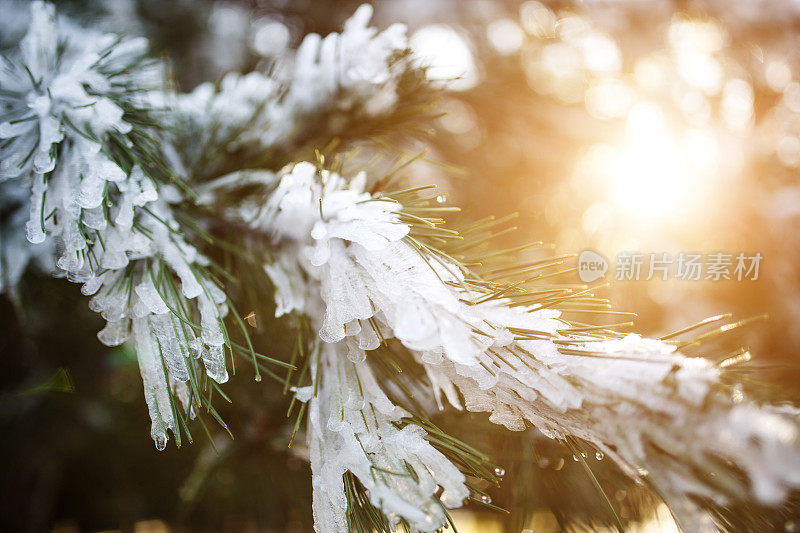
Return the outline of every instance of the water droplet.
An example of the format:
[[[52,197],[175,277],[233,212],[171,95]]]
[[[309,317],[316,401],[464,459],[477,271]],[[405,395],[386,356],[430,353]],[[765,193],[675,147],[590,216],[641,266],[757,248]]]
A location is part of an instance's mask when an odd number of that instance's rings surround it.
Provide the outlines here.
[[[647,477],[649,474],[648,470],[640,467],[638,469],[637,467],[637,472],[640,477]]]
[[[443,194],[439,194],[436,198],[436,202],[440,204],[444,204],[447,200],[447,193],[441,193]]]
[[[554,470],[557,471],[561,470],[563,467],[565,463],[565,461],[563,457],[561,459],[560,457],[557,463],[554,467]]]
[[[164,435],[158,435],[153,438],[155,439],[154,440],[155,446],[158,451],[162,451],[166,448],[167,440],[168,440],[166,436]]]
[[[491,497],[490,497],[487,495],[482,495],[480,499],[483,503],[490,504],[492,501]]]
[[[784,530],[787,532],[793,532],[797,531],[797,526],[795,522],[793,521],[787,521],[784,525]]]
[[[600,461],[604,459],[604,455],[603,452],[599,451],[598,450],[595,454],[595,456],[596,460]]]
[[[505,471],[503,468],[499,468],[499,467],[494,469],[494,474],[497,476],[501,477],[505,475]]]
[[[256,382],[261,382],[262,380],[262,378],[260,374],[257,374],[254,379],[255,379]]]
[[[578,455],[574,454],[572,455],[573,461],[578,462],[581,460],[579,458]]]

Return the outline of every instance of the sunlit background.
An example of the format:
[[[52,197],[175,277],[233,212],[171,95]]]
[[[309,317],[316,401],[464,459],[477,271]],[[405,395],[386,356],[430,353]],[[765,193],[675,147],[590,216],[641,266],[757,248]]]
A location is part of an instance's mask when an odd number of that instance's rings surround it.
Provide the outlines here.
[[[510,245],[539,240],[554,243],[558,255],[593,249],[613,262],[618,252],[763,254],[758,281],[616,281],[605,292],[619,309],[638,313],[633,329],[653,335],[666,333],[713,315],[731,312],[736,319],[768,314],[770,318],[742,329],[725,349],[748,345],[766,375],[797,397],[800,390],[800,266],[800,107],[800,2],[793,0],[584,0],[580,1],[440,0],[387,0],[376,2],[376,24],[407,23],[412,46],[431,77],[446,86],[428,164],[417,164],[412,178],[423,184],[440,183],[447,192],[446,202],[462,206],[470,218],[518,212],[517,231],[504,237]],[[109,419],[139,407],[139,392],[119,377],[133,366],[131,354],[120,351],[105,355],[108,381],[97,388],[99,397],[115,397],[114,411],[92,404],[60,408],[58,449],[85,469],[60,471],[44,451],[30,453],[52,485],[31,487],[44,516],[57,516],[59,533],[100,529],[122,515],[137,533],[173,531],[180,520],[193,524],[216,519],[228,531],[259,531],[270,513],[288,513],[287,523],[274,531],[303,531],[303,521],[296,516],[301,505],[289,496],[275,503],[258,476],[284,482],[285,470],[306,476],[305,465],[296,459],[263,464],[283,419],[257,411],[258,402],[235,399],[245,412],[237,421],[243,436],[215,464],[208,449],[168,451],[153,462],[150,442],[126,454],[162,475],[155,480],[108,457],[85,458],[99,443],[83,443],[75,428],[96,431],[100,445],[113,449],[121,445]],[[175,60],[175,79],[184,90],[229,70],[246,70],[296,44],[305,32],[334,32],[360,1],[335,3],[311,0],[160,2],[156,0],[97,2],[97,15],[109,28],[147,34],[164,55]],[[608,531],[604,505],[572,455],[530,431],[501,442],[498,460],[508,468],[506,484],[522,489],[516,495],[498,493],[496,504],[514,509],[530,506],[521,530],[538,533],[563,530],[566,514],[575,514],[588,526],[574,530]],[[648,498],[601,457],[588,457],[610,499],[635,532],[677,531],[667,508]],[[470,509],[452,513],[461,533],[520,531],[499,513]],[[98,510],[65,495],[71,475],[92,478],[99,492],[113,495],[116,508]],[[128,484],[119,494],[104,476],[109,469]],[[461,428],[472,437],[483,438],[477,416]],[[124,421],[136,435],[146,416],[142,406],[141,419]],[[800,526],[794,517],[784,517],[786,531]]]
[[[647,2],[625,1],[471,3],[462,7],[458,24],[440,22],[453,11],[408,0],[385,6],[386,18],[423,11],[412,41],[436,72],[460,75],[444,107],[448,114],[441,119],[440,155],[468,170],[470,187],[450,186],[458,192],[453,201],[468,205],[470,213],[520,212],[521,238],[554,242],[561,253],[595,249],[612,261],[622,251],[676,255],[681,252],[763,254],[758,282],[667,281],[614,283],[610,290],[618,306],[639,312],[638,328],[652,333],[665,332],[713,314],[729,312],[742,317],[768,312],[772,321],[746,334],[767,358],[793,358],[798,349],[797,318],[795,262],[798,248],[793,229],[798,209],[797,169],[800,165],[800,88],[797,77],[797,2]]]

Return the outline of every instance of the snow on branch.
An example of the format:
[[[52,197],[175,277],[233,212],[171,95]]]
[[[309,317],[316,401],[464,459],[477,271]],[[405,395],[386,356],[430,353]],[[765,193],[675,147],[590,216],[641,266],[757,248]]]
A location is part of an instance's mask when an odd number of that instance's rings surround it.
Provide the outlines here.
[[[103,343],[114,346],[129,340],[135,341],[152,424],[151,434],[160,450],[166,445],[168,431],[173,431],[178,445],[187,420],[204,409],[226,427],[210,403],[208,392],[228,379],[224,354],[250,357],[260,381],[259,360],[281,363],[255,353],[239,316],[235,316],[245,341],[233,342],[224,321],[231,303],[220,280],[227,276],[196,247],[189,237],[201,235],[219,245],[185,208],[199,202],[193,183],[218,174],[220,170],[269,163],[269,154],[280,153],[279,161],[316,139],[314,117],[328,113],[330,121],[356,114],[386,117],[398,102],[399,84],[410,66],[397,58],[406,47],[404,28],[398,24],[381,33],[368,25],[372,10],[363,5],[345,25],[344,31],[324,38],[309,34],[296,52],[287,52],[279,63],[285,67],[272,73],[229,74],[218,89],[206,83],[187,95],[174,93],[162,82],[163,65],[147,57],[148,42],[141,38],[124,38],[82,27],[57,14],[53,5],[39,1],[31,3],[29,27],[17,46],[9,50],[0,69],[0,183],[3,209],[11,214],[2,218],[0,289],[12,291],[30,260],[59,276],[83,284],[82,293],[91,297],[90,307],[108,321],[98,336]]]
[[[177,125],[178,137],[175,141],[185,164],[198,179],[236,170],[227,159],[235,153],[238,168],[274,168],[290,161],[298,148],[317,148],[313,142],[326,143],[336,136],[348,136],[363,129],[365,121],[385,129],[396,109],[411,100],[406,93],[414,90],[404,78],[413,68],[404,55],[408,46],[403,24],[396,24],[381,32],[368,24],[372,14],[371,6],[364,4],[344,24],[343,31],[322,37],[316,34],[307,34],[296,51],[288,50],[280,56],[269,74],[256,71],[245,74],[229,73],[222,80],[218,88],[208,81],[187,94],[166,94],[158,101],[175,108],[170,120]]]
[[[455,408],[489,412],[491,421],[519,431],[530,424],[552,438],[564,440],[577,436],[615,460],[632,477],[644,479],[671,503],[689,531],[708,523],[693,501],[722,505],[750,499],[774,506],[800,485],[797,411],[787,407],[761,406],[730,394],[721,384],[721,369],[705,359],[684,357],[672,344],[631,334],[599,336],[566,320],[545,302],[519,305],[508,297],[492,298],[485,280],[476,279],[453,259],[415,239],[415,228],[403,220],[405,205],[391,193],[372,195],[364,191],[364,174],[350,180],[303,162],[285,172],[264,210],[249,221],[254,228],[270,234],[281,261],[266,267],[276,285],[276,300],[293,303],[287,308],[307,314],[324,342],[337,347],[325,356],[364,365],[364,350],[374,350],[389,339],[397,339],[424,366],[437,395],[443,395]],[[318,424],[312,418],[308,435],[313,446],[325,446],[317,440]],[[315,487],[315,499],[331,499],[327,486]],[[312,456],[312,462],[335,456],[337,451],[331,449]],[[303,281],[309,285],[302,298],[294,297]],[[365,485],[364,473],[353,471]]]
[[[4,120],[0,125],[3,198],[14,199],[18,212],[26,206],[29,215],[23,229],[32,256],[52,255],[53,274],[83,284],[82,293],[92,296],[89,307],[103,316],[107,324],[97,337],[111,347],[130,339],[135,341],[152,423],[151,435],[161,450],[167,444],[167,430],[179,431],[176,397],[191,417],[190,397],[195,405],[205,404],[197,387],[200,372],[220,383],[227,380],[223,349],[226,344],[222,319],[227,311],[225,295],[206,270],[207,260],[185,240],[171,207],[183,197],[154,139],[158,136],[146,94],[159,88],[158,67],[146,57],[147,43],[142,39],[124,39],[77,27],[68,20],[57,17],[51,4],[34,2],[28,32],[0,70],[0,100]],[[22,219],[15,215],[7,223],[17,243]],[[5,279],[8,289],[14,286],[25,265],[19,265]],[[187,382],[195,388],[190,395]]]

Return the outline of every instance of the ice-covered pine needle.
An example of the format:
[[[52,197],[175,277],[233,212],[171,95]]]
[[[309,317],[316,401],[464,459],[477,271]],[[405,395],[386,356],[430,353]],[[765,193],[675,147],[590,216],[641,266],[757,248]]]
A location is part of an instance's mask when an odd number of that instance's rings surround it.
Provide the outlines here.
[[[425,531],[444,527],[445,519],[429,502],[430,491],[405,488],[388,497],[374,474],[365,469],[369,461],[383,461],[386,417],[399,408],[381,395],[366,362],[387,339],[397,339],[423,367],[432,386],[426,393],[457,408],[489,412],[489,420],[515,431],[532,425],[554,439],[584,438],[633,477],[643,479],[669,502],[685,530],[710,527],[702,503],[721,505],[751,500],[775,506],[800,483],[800,453],[797,411],[785,406],[762,406],[729,394],[721,382],[722,368],[704,359],[684,356],[670,343],[567,320],[557,308],[598,303],[592,288],[536,290],[538,278],[529,283],[486,281],[484,276],[463,267],[456,253],[461,244],[437,246],[430,234],[419,235],[403,215],[420,190],[396,195],[367,193],[363,173],[350,179],[301,162],[277,175],[263,175],[277,184],[265,207],[248,220],[251,209],[242,209],[241,218],[272,241],[278,259],[265,268],[275,284],[280,313],[303,313],[325,343],[318,391],[307,385],[299,399],[311,402],[308,437],[312,449],[317,527],[319,531],[335,531],[327,526],[345,521],[346,486],[339,481],[348,470],[368,492],[371,502],[389,516]],[[527,277],[530,265],[521,267]]]

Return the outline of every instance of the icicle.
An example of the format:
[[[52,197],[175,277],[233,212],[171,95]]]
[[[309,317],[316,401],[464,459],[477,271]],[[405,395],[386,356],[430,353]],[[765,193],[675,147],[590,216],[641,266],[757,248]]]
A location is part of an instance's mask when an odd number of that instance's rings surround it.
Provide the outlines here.
[[[176,381],[189,381],[189,374],[186,365],[185,357],[188,357],[188,348],[179,337],[182,332],[181,326],[171,314],[163,314],[161,315],[151,315],[150,322],[153,332],[158,340],[170,378]]]
[[[127,340],[130,332],[130,320],[126,319],[122,319],[114,322],[108,322],[105,328],[98,333],[98,339],[107,346],[118,346]]]
[[[45,238],[45,233],[43,224],[43,220],[45,216],[43,212],[44,208],[44,196],[46,188],[45,179],[43,175],[37,174],[34,178],[31,191],[30,218],[26,226],[26,232],[28,240],[33,244],[37,244],[43,242]]]
[[[151,428],[151,434],[157,449],[163,450],[168,440],[167,430],[175,430],[175,422],[169,398],[169,387],[160,354],[151,333],[151,327],[147,318],[133,319],[133,333],[137,349],[137,356],[144,387],[144,393],[152,423]]]

